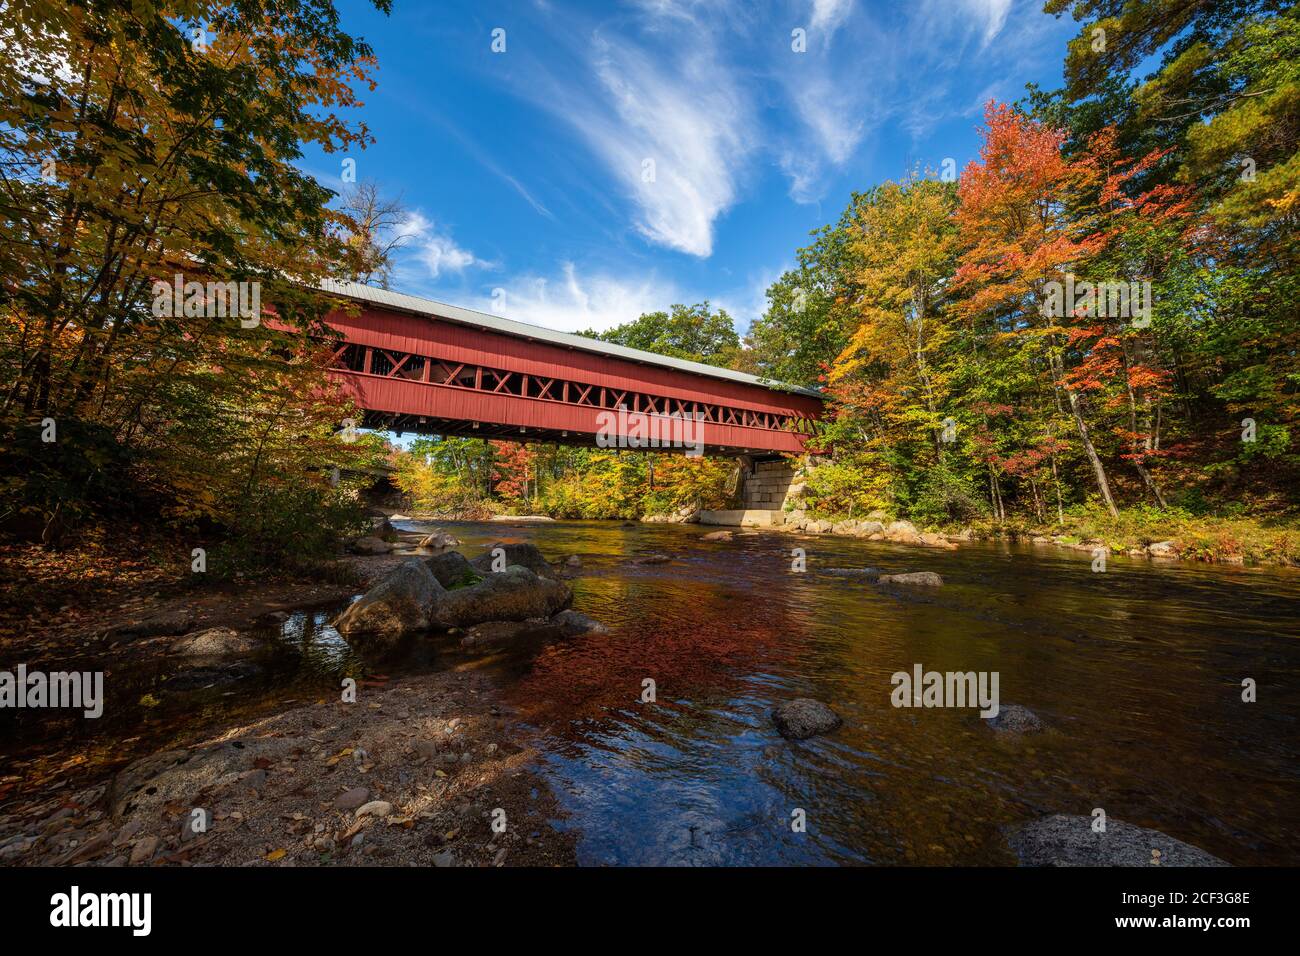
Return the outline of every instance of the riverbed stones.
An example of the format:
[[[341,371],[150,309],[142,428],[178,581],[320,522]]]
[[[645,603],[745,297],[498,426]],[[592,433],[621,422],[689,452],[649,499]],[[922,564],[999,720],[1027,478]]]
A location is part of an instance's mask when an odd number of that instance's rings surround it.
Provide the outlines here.
[[[539,575],[524,566],[510,565],[504,572],[487,574],[482,581],[472,586],[446,591],[438,595],[431,612],[431,622],[443,628],[466,627],[489,621],[522,621],[532,618],[549,618],[569,606],[572,600],[572,589],[565,582]]]
[[[354,787],[345,791],[335,798],[333,805],[337,810],[350,811],[358,809],[369,801],[370,791],[364,787]]]
[[[922,571],[879,576],[878,583],[884,585],[888,584],[915,587],[939,587],[945,585],[942,577],[934,572]]]
[[[818,701],[806,698],[800,698],[782,703],[771,712],[771,719],[783,737],[795,740],[803,740],[816,735],[830,732],[841,726],[842,720],[830,707]]]
[[[997,716],[985,719],[988,727],[1002,734],[1019,735],[1037,733],[1046,729],[1041,719],[1029,708],[1016,704],[1001,704]]]
[[[701,537],[701,541],[712,542],[721,542],[733,540],[734,536],[733,532],[724,530],[707,533]]]
[[[1230,865],[1207,852],[1158,831],[1107,818],[1104,832],[1095,832],[1092,816],[1057,814],[1025,824],[1011,833],[1007,841],[1023,866],[1131,866],[1220,867]]]
[[[392,804],[386,801],[380,800],[374,800],[366,803],[357,808],[355,815],[358,819],[369,817],[385,818],[392,813]]]
[[[148,862],[156,855],[161,842],[157,836],[147,835],[136,842],[132,848],[129,858],[130,865],[140,865]]]
[[[1153,543],[1147,546],[1146,551],[1150,556],[1159,557],[1175,558],[1179,555],[1177,549],[1172,539]]]
[[[402,563],[376,586],[347,608],[335,623],[335,627],[343,636],[384,649],[392,648],[405,635],[427,629],[436,600],[446,592],[425,563],[417,560],[409,560]]]

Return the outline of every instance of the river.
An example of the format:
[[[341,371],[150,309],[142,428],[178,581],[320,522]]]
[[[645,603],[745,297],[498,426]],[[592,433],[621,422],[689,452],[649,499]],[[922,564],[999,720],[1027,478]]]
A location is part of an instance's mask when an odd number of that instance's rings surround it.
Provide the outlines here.
[[[611,632],[553,644],[509,666],[508,696],[536,731],[546,775],[579,834],[578,857],[584,864],[997,864],[1014,862],[1003,840],[1004,828],[1045,813],[1093,813],[1159,829],[1237,864],[1297,864],[1300,823],[1299,697],[1300,573],[1283,569],[1229,568],[1115,557],[1094,573],[1090,554],[1047,547],[977,544],[949,552],[849,539],[742,531],[731,542],[705,543],[699,526],[560,522],[540,524],[441,524],[464,541],[467,554],[495,540],[531,540],[549,556],[581,555],[574,606],[609,626]],[[1050,726],[1049,732],[1010,739],[989,729],[973,710],[894,708],[891,675],[918,665],[930,671],[997,671],[1001,702],[1029,706]],[[795,744],[778,737],[768,716],[773,705],[793,697],[813,697],[835,708],[845,725],[831,734]],[[830,568],[939,571],[944,588],[887,588],[827,573]],[[654,551],[674,556],[670,563],[635,565],[634,558]],[[1245,678],[1256,681],[1258,702],[1242,701]],[[794,571],[794,547],[806,550],[806,572]],[[642,702],[646,679],[654,680],[655,703]],[[805,833],[792,826],[796,809],[805,811]]]
[[[591,865],[844,864],[1011,865],[1006,829],[1047,813],[1093,814],[1157,829],[1239,865],[1299,864],[1300,800],[1300,572],[1114,558],[1097,574],[1087,551],[988,543],[944,551],[852,539],[739,530],[731,542],[702,542],[706,527],[607,522],[501,523],[442,522],[471,557],[495,541],[532,541],[551,559],[581,556],[573,606],[608,626],[608,633],[517,647],[492,659],[463,649],[455,635],[420,639],[402,664],[361,659],[328,624],[344,604],[299,612],[271,636],[300,652],[231,685],[200,675],[194,687],[134,665],[110,671],[109,708],[94,722],[48,711],[6,711],[5,747],[19,776],[35,788],[82,761],[110,768],[166,745],[191,743],[245,718],[281,711],[336,692],[340,673],[396,675],[467,666],[495,670],[507,705],[518,714],[576,842],[579,863]],[[997,672],[1000,703],[1028,706],[1049,726],[1047,732],[1020,737],[994,732],[973,709],[894,707],[892,674],[923,670]],[[780,738],[768,716],[774,705],[798,696],[823,701],[844,719],[840,730],[798,743]],[[888,572],[927,570],[943,575],[943,588],[884,586],[829,572],[870,566]],[[1256,682],[1257,702],[1241,699],[1246,678]],[[430,523],[396,521],[402,531],[431,530]],[[106,659],[56,664],[112,668]],[[663,564],[637,561],[656,552],[672,558]],[[797,570],[793,548],[805,551],[805,570]]]

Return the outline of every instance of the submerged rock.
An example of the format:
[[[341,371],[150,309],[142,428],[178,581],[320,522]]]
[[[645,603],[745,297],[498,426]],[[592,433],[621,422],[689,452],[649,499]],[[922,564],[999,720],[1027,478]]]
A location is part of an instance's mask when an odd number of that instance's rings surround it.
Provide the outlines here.
[[[1089,816],[1057,814],[1023,825],[1010,835],[1008,843],[1024,866],[1173,866],[1218,867],[1230,865],[1205,851],[1157,831],[1111,819],[1106,821],[1106,830],[1100,833],[1093,831],[1093,818]]]
[[[287,611],[275,609],[267,611],[257,617],[254,621],[254,625],[259,627],[280,628],[291,619],[292,615]]]
[[[566,583],[549,577],[540,576],[524,566],[512,565],[502,573],[489,574],[477,584],[444,592],[438,595],[431,613],[431,620],[442,628],[466,627],[489,621],[522,621],[531,618],[549,618],[568,606],[572,600],[572,590]]]
[[[859,578],[871,581],[877,581],[881,575],[880,569],[872,568],[832,568],[824,570],[826,574],[842,577],[851,578]]]
[[[734,537],[733,532],[724,530],[708,533],[702,536],[701,540],[710,542],[721,541],[731,541]]]
[[[842,720],[830,707],[812,699],[802,698],[785,702],[774,709],[770,715],[779,732],[788,739],[802,740],[816,735],[830,732],[841,726]]]
[[[1045,730],[1045,725],[1037,715],[1030,709],[1021,705],[1013,704],[1000,705],[998,715],[986,719],[987,726],[1000,733],[1017,734],[1037,733]]]
[[[637,565],[651,565],[667,563],[673,560],[672,556],[661,553],[653,553],[633,558],[630,563]]]
[[[879,584],[894,584],[911,586],[942,587],[944,582],[941,576],[934,572],[925,571],[923,572],[912,572],[880,576],[878,580]]]
[[[264,668],[259,664],[245,660],[240,660],[217,664],[197,666],[170,676],[163,681],[162,690],[169,692],[185,692],[209,689],[231,685],[264,674]]]
[[[578,611],[568,608],[552,617],[550,623],[560,629],[562,636],[569,637],[588,633],[603,634],[608,633],[608,628],[603,624]]]
[[[445,590],[424,562],[409,559],[400,565],[376,586],[345,610],[335,623],[336,629],[346,637],[362,639],[380,646],[392,646],[405,635],[427,629],[435,602]]]
[[[522,642],[530,642],[552,640],[562,636],[560,629],[544,618],[532,618],[521,621],[489,621],[470,627],[460,643],[463,647],[471,649],[490,649]]]

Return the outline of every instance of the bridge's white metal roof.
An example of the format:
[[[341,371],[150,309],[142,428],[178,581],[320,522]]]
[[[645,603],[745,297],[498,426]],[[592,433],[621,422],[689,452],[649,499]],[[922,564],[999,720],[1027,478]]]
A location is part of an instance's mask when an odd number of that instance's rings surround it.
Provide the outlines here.
[[[352,282],[325,280],[321,282],[321,289],[329,293],[401,311],[479,327],[496,332],[647,364],[671,368],[691,373],[820,398],[819,392],[736,371],[631,348],[574,334],[561,332],[491,314]]]

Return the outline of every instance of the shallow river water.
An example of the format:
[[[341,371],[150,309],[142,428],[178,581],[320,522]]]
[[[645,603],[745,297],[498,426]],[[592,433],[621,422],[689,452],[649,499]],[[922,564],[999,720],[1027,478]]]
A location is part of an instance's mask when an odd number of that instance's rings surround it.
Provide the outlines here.
[[[1300,864],[1300,572],[1111,558],[1104,573],[1093,573],[1091,554],[1044,547],[974,544],[950,552],[858,540],[738,530],[730,542],[702,542],[710,527],[582,522],[520,524],[441,522],[473,557],[494,541],[533,541],[549,558],[582,557],[573,606],[607,625],[610,633],[524,646],[487,660],[462,649],[455,636],[421,639],[403,664],[362,660],[328,624],[343,605],[296,613],[276,637],[298,652],[231,684],[200,675],[193,686],[136,668],[115,677],[103,720],[53,720],[51,712],[11,711],[0,735],[10,777],[43,789],[42,777],[84,760],[113,765],[168,744],[193,742],[245,716],[274,712],[337,691],[339,674],[396,675],[463,665],[492,667],[500,674],[508,704],[522,715],[584,864],[1011,864],[1006,829],[1047,813],[1093,814],[1155,828],[1237,864]],[[920,665],[926,671],[998,672],[1000,703],[1029,706],[1051,729],[1019,739],[993,732],[972,708],[895,708],[891,675]],[[795,697],[813,697],[838,711],[844,727],[801,743],[782,739],[768,717],[773,706]],[[942,588],[888,587],[829,572],[869,566],[888,572],[933,570],[947,582]],[[1242,681],[1255,681],[1258,701],[1242,702]],[[806,550],[806,572],[794,571],[795,547]],[[673,557],[668,563],[637,563],[654,552]],[[654,682],[655,701],[643,702],[647,680]],[[434,526],[398,520],[404,531]]]
[[[1157,828],[1240,865],[1300,863],[1300,696],[1300,574],[1293,571],[1213,567],[1113,558],[1104,573],[1093,573],[1090,554],[1047,547],[974,545],[949,552],[857,540],[744,531],[725,544],[699,541],[709,527],[565,522],[533,525],[444,524],[472,553],[493,540],[531,540],[550,557],[580,554],[584,571],[575,581],[575,607],[608,625],[611,632],[553,644],[509,666],[508,696],[536,730],[544,769],[579,835],[578,856],[584,864],[1011,863],[1004,828],[1045,813],[1092,814]],[[894,708],[891,675],[918,665],[927,671],[998,671],[1001,702],[1028,705],[1052,728],[1046,733],[1009,740],[989,729],[974,710]],[[775,703],[808,696],[831,705],[845,720],[841,730],[797,744],[782,740],[767,717]],[[938,571],[944,588],[887,588],[827,573],[830,568]],[[638,565],[634,558],[656,551],[674,556],[670,563]],[[793,571],[793,547],[805,548],[807,572]],[[1257,682],[1257,703],[1241,700],[1246,677]],[[641,702],[646,679],[654,680],[656,703]],[[793,813],[802,809],[807,832],[794,832]]]

